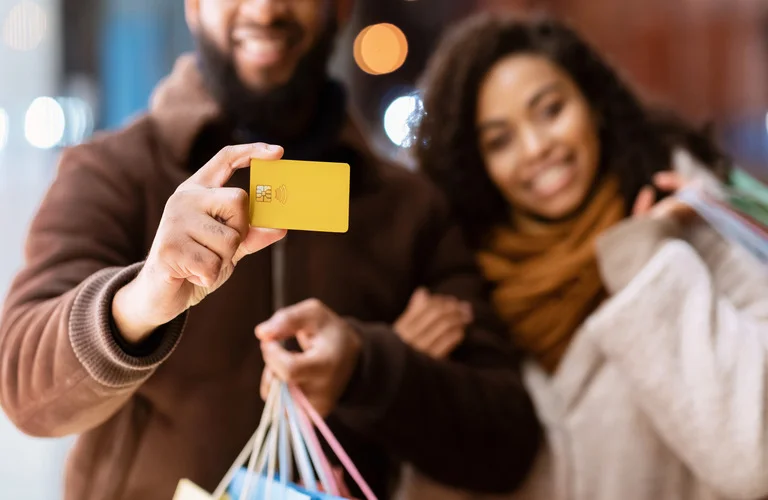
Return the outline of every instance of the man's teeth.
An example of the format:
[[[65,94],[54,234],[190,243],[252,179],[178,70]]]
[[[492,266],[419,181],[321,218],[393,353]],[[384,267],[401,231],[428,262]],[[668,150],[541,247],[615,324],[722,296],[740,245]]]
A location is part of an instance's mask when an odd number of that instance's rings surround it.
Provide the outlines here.
[[[246,39],[241,42],[241,46],[247,51],[260,52],[267,52],[278,51],[282,49],[284,45],[283,40],[256,38],[249,38],[251,39]]]

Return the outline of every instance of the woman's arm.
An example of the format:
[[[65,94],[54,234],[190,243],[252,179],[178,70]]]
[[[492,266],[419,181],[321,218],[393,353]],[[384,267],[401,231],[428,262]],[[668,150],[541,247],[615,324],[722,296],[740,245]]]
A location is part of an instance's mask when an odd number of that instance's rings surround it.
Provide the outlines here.
[[[636,401],[665,441],[701,480],[728,497],[759,497],[768,495],[768,356],[768,273],[744,252],[715,237],[699,252],[686,242],[670,238],[673,226],[669,222],[646,219],[626,222],[602,237],[598,252],[605,283],[614,297],[588,321],[584,334],[592,338],[611,362],[621,370],[631,385]]]

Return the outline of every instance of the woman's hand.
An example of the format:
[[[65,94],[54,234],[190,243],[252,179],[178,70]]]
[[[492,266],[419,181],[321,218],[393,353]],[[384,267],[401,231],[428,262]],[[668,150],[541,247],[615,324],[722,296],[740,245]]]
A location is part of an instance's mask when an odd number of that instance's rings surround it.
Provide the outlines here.
[[[464,339],[465,328],[473,319],[472,309],[470,304],[448,296],[430,294],[427,290],[421,288],[415,291],[405,311],[395,323],[394,328],[401,339],[415,349],[435,358],[443,358],[450,354]]]
[[[654,218],[673,218],[681,222],[685,222],[695,217],[696,213],[692,208],[675,197],[671,196],[657,202],[654,187],[646,186],[640,191],[634,205],[632,212],[634,216],[648,216]],[[675,193],[686,186],[690,182],[677,172],[665,171],[654,174],[653,183],[660,192]]]

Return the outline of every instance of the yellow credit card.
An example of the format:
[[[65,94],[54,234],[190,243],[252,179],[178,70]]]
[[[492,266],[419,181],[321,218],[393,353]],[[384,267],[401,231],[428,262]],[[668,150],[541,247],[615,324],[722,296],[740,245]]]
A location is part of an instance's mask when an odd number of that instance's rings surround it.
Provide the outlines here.
[[[349,164],[287,160],[266,161],[262,160],[252,160],[250,170],[250,222],[252,226],[279,229],[342,233],[347,232],[349,224],[350,170]]]

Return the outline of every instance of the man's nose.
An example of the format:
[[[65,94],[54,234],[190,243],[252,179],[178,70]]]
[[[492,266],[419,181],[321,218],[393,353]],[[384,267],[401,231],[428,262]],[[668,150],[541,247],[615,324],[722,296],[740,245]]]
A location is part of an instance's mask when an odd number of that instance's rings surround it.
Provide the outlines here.
[[[239,14],[250,21],[258,24],[267,26],[271,24],[276,20],[285,15],[289,8],[290,0],[241,0],[240,4]]]

